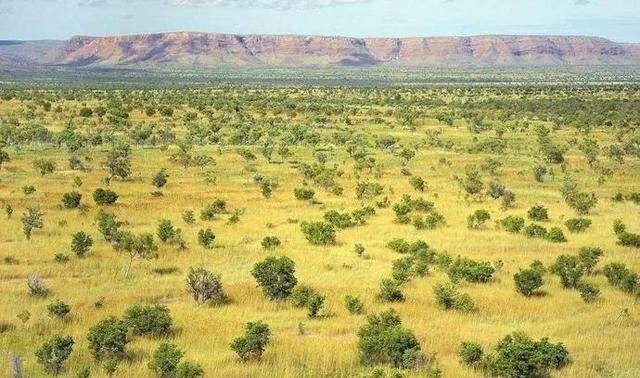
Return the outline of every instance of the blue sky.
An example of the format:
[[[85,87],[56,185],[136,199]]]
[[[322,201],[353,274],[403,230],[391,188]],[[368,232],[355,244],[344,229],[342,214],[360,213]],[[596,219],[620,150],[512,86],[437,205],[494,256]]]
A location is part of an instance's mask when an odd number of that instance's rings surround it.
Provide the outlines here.
[[[0,39],[65,39],[73,35],[103,35],[182,31],[199,31],[250,34],[299,34],[356,36],[427,36],[501,34],[532,34],[595,35],[621,42],[640,42],[640,0],[385,0],[0,0]]]

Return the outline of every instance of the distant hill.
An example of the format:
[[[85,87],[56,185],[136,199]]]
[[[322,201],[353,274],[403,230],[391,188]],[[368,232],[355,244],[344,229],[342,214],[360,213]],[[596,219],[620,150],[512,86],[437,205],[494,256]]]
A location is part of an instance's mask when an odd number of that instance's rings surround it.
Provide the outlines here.
[[[250,67],[372,66],[393,65],[408,67],[473,67],[496,66],[500,67],[640,65],[640,44],[624,44],[597,37],[571,36],[508,36],[504,35],[459,37],[394,38],[359,38],[312,36],[241,35],[178,32],[155,34],[104,37],[76,36],[67,41],[0,41],[0,67],[36,67],[54,65],[73,67],[177,68]]]

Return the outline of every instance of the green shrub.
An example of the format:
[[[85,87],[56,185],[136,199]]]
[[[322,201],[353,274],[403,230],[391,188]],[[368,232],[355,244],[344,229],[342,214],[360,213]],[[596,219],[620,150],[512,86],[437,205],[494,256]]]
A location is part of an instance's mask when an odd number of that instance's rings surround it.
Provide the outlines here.
[[[364,309],[364,305],[362,301],[358,297],[350,295],[346,295],[344,300],[345,308],[352,314],[360,314],[362,313]]]
[[[214,244],[216,237],[212,230],[209,228],[205,229],[200,229],[198,233],[198,241],[200,245],[207,249],[212,249],[214,246]]]
[[[598,287],[594,284],[583,281],[578,283],[577,288],[584,302],[589,303],[595,301],[599,297],[600,291]]]
[[[478,229],[482,227],[491,217],[488,211],[483,209],[479,209],[472,214],[467,217],[467,224],[468,228],[473,229]]]
[[[202,378],[205,376],[203,368],[199,364],[192,362],[188,361],[184,361],[177,365],[176,373],[175,378]]]
[[[381,280],[380,286],[380,290],[377,296],[380,300],[388,302],[399,302],[404,301],[405,297],[401,290],[401,284],[393,279],[386,278]]]
[[[626,232],[627,231],[617,234],[618,240],[618,244],[622,246],[638,248],[640,248],[640,234],[637,234]]]
[[[266,236],[268,237],[264,237],[261,243],[261,246],[266,250],[271,250],[281,245],[280,239],[275,236]]]
[[[410,256],[411,257],[405,257],[398,259],[393,262],[392,275],[393,279],[402,284],[408,282],[412,274],[413,274],[412,269],[414,265],[414,258]]]
[[[580,261],[580,264],[585,273],[590,275],[594,273],[594,269],[597,264],[602,256],[604,255],[604,251],[600,248],[594,247],[584,247],[580,248],[578,257]]]
[[[324,220],[336,228],[341,229],[348,228],[354,226],[355,224],[350,214],[346,213],[340,213],[335,210],[331,210],[331,211],[324,213]]]
[[[35,353],[37,360],[43,367],[45,371],[54,375],[58,375],[63,369],[64,364],[71,354],[73,350],[74,341],[71,336],[62,336],[56,335],[42,344],[40,348]]]
[[[75,191],[71,191],[71,192],[64,193],[62,199],[63,206],[68,209],[74,209],[79,207],[81,202],[82,196],[81,194]]]
[[[309,286],[305,285],[298,285],[291,291],[290,299],[293,305],[297,307],[305,307],[309,304],[309,300],[313,295],[317,294],[316,290]]]
[[[231,343],[231,347],[238,355],[242,361],[256,360],[260,359],[265,350],[267,345],[269,344],[270,332],[268,325],[259,321],[257,322],[250,322],[246,324],[245,333],[243,336],[237,338]]]
[[[574,219],[569,219],[565,221],[565,225],[570,232],[575,233],[581,233],[585,231],[591,226],[592,222],[590,219],[584,218],[572,218]]]
[[[227,296],[223,288],[220,275],[211,272],[202,267],[195,268],[191,267],[189,270],[186,281],[188,293],[192,296],[197,303],[202,303],[221,304],[227,300]]]
[[[311,200],[315,197],[315,193],[312,189],[306,188],[298,188],[294,189],[294,195],[296,199],[301,200]]]
[[[487,375],[502,377],[548,377],[551,369],[560,369],[569,363],[569,354],[567,350],[561,343],[555,344],[549,342],[547,338],[544,338],[539,341],[535,341],[523,333],[517,332],[504,338],[498,344],[496,351],[496,355],[491,354],[487,355],[483,361],[482,365]]]
[[[540,238],[544,239],[547,238],[548,231],[543,227],[537,224],[532,223],[532,224],[527,225],[524,229],[524,233],[527,237],[532,238]]]
[[[636,293],[640,285],[640,279],[638,274],[630,270],[623,263],[610,263],[603,268],[603,272],[609,283],[612,286],[628,293]]]
[[[458,355],[460,360],[463,364],[468,366],[477,367],[481,362],[484,355],[483,349],[481,345],[473,342],[462,342],[458,350]]]
[[[124,321],[134,334],[141,335],[154,336],[169,335],[172,331],[173,320],[169,310],[166,306],[157,304],[155,305],[142,305],[138,304],[128,308],[125,312],[123,319]]]
[[[192,210],[186,210],[181,214],[182,219],[185,223],[190,225],[195,224],[196,221],[194,213]]]
[[[47,305],[47,309],[50,315],[55,317],[62,318],[66,317],[69,313],[71,309],[71,307],[67,304],[61,300],[57,300]]]
[[[330,224],[322,222],[303,222],[301,225],[301,230],[309,242],[314,245],[330,245],[335,244],[335,231],[334,227]]]
[[[389,364],[401,368],[413,368],[417,366],[422,359],[421,348],[417,339],[410,330],[403,327],[401,320],[397,313],[393,309],[379,314],[375,314],[368,317],[367,324],[363,325],[358,332],[359,337],[358,346],[362,363],[366,365]]]
[[[93,198],[94,202],[98,205],[111,205],[116,203],[119,197],[114,191],[108,189],[98,188],[93,193]]]
[[[414,176],[409,179],[409,182],[413,189],[417,191],[424,192],[426,188],[426,183],[424,179],[418,176]]]
[[[548,232],[547,235],[546,239],[552,242],[557,243],[563,243],[567,241],[567,240],[561,229],[557,227],[551,227]]]
[[[386,244],[386,247],[398,253],[402,253],[403,254],[408,253],[410,252],[411,244],[406,241],[402,239],[393,239]]]
[[[568,288],[575,288],[584,274],[584,269],[580,263],[579,258],[575,256],[561,255],[556,260],[554,264],[550,267],[550,271],[560,277],[563,287]]]
[[[162,342],[154,352],[148,366],[158,377],[175,377],[180,360],[184,354],[176,345],[168,342]]]
[[[291,295],[292,291],[297,284],[297,280],[295,276],[295,263],[287,257],[284,256],[279,258],[273,257],[269,257],[254,266],[252,273],[258,284],[262,289],[265,295],[272,300],[280,300],[285,299]]]
[[[479,262],[467,258],[457,257],[449,266],[447,272],[450,279],[454,282],[456,282],[462,279],[474,283],[484,283],[491,280],[496,269],[489,262],[483,261]]]
[[[516,216],[508,216],[500,221],[500,225],[507,231],[513,233],[519,233],[522,229],[524,226],[525,221],[524,218]]]
[[[319,317],[320,311],[323,308],[326,297],[317,293],[314,293],[308,298],[307,302],[306,307],[308,311],[308,316],[311,318],[315,318]]]
[[[542,274],[540,271],[532,269],[525,269],[520,271],[513,276],[514,280],[517,291],[523,295],[529,297],[533,295],[543,284],[543,279]]]
[[[463,312],[471,312],[475,310],[475,304],[469,295],[465,293],[460,293],[455,285],[451,283],[441,283],[434,285],[433,290],[437,305],[446,310],[455,310]]]
[[[71,245],[71,250],[79,257],[84,257],[88,252],[93,244],[93,240],[90,235],[86,233],[81,231],[73,235]]]
[[[97,323],[94,327],[90,328],[88,335],[89,347],[93,357],[97,360],[106,360],[104,359],[117,360],[121,359],[125,356],[126,350],[126,346],[129,341],[127,337],[128,328],[125,322],[114,317],[109,317]]]
[[[207,221],[213,220],[220,214],[226,212],[226,202],[223,200],[217,199],[212,202],[206,205],[201,211],[201,219]]]
[[[532,207],[529,209],[528,214],[529,219],[536,221],[548,221],[549,219],[548,212],[547,208],[542,205],[536,205]]]
[[[158,189],[162,188],[167,184],[169,175],[167,174],[165,169],[163,168],[154,175],[152,179],[152,185]]]

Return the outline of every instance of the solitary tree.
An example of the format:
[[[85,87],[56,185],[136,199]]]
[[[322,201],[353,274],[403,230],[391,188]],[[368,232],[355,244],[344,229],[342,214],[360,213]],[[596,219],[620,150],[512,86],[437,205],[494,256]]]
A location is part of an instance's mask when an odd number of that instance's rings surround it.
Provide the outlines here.
[[[120,143],[116,143],[107,154],[105,163],[105,167],[112,178],[115,177],[125,179],[129,177],[131,173],[131,148],[128,144]]]
[[[231,347],[243,361],[260,359],[266,348],[269,342],[270,334],[271,333],[268,325],[260,321],[255,322],[250,322],[246,324],[245,333],[243,336],[237,338],[232,342]]]
[[[41,211],[37,208],[33,207],[28,207],[22,217],[21,220],[23,224],[23,231],[25,235],[27,240],[30,240],[32,233],[33,229],[39,229],[43,228],[43,215]]]
[[[129,257],[129,261],[125,275],[126,277],[130,272],[133,260],[137,257],[147,259],[157,257],[157,252],[158,248],[154,241],[153,235],[148,233],[143,233],[138,235],[134,235],[128,231],[119,231],[114,236],[112,240],[112,245],[116,251],[123,251],[128,253]]]
[[[54,375],[58,375],[62,370],[64,364],[69,357],[73,350],[74,341],[71,336],[62,336],[56,335],[47,341],[37,350],[35,354],[38,362],[43,366],[45,371]]]

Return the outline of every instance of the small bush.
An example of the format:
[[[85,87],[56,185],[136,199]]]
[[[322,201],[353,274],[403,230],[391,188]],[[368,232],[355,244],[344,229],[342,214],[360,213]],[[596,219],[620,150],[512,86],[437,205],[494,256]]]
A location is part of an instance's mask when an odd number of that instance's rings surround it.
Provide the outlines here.
[[[208,221],[213,220],[220,214],[226,212],[226,203],[224,200],[216,199],[216,200],[206,205],[201,211],[200,215],[202,220]]]
[[[192,210],[186,210],[181,215],[183,222],[190,225],[195,224],[196,221],[194,213]]]
[[[192,362],[184,361],[177,365],[176,373],[175,378],[201,378],[205,377],[203,368],[199,364]]]
[[[189,268],[189,272],[186,280],[187,286],[187,290],[192,296],[197,303],[204,303],[221,304],[227,300],[227,296],[223,288],[220,276],[209,271],[201,267],[197,268]]]
[[[202,246],[207,249],[212,249],[214,246],[214,244],[216,237],[212,230],[209,228],[205,229],[200,229],[198,233],[198,243]]]
[[[306,307],[308,304],[311,297],[318,293],[314,289],[309,286],[305,285],[297,285],[292,291],[291,296],[290,294],[290,299],[293,305],[297,307]]]
[[[409,179],[409,182],[413,189],[417,191],[424,192],[426,188],[426,183],[424,179],[418,176],[414,176]]]
[[[246,324],[245,333],[244,335],[235,339],[231,344],[232,350],[236,352],[242,361],[255,360],[260,359],[266,348],[269,343],[270,335],[271,333],[268,325],[259,321],[257,322],[250,322]]]
[[[575,256],[561,255],[556,260],[554,264],[550,267],[550,271],[560,277],[563,287],[568,288],[575,288],[584,274],[584,268],[581,266],[579,258]]]
[[[363,325],[358,332],[359,339],[358,344],[361,362],[366,365],[389,364],[399,368],[414,368],[424,359],[421,352],[421,348],[417,339],[411,331],[403,327],[401,320],[397,313],[393,309],[379,314],[372,315],[368,317],[367,324]]]
[[[55,317],[62,318],[66,317],[69,313],[71,309],[69,305],[64,302],[60,300],[56,300],[48,305],[47,309],[50,315]]]
[[[97,360],[118,360],[124,358],[126,351],[126,346],[129,341],[127,337],[128,328],[125,322],[114,317],[110,317],[101,321],[89,330],[88,338],[89,344],[89,348],[93,357]]]
[[[354,226],[355,224],[350,214],[346,213],[341,213],[332,209],[331,211],[325,213],[324,216],[325,221],[330,224],[336,228],[341,229],[348,228]]]
[[[623,263],[610,263],[603,268],[603,272],[610,285],[630,294],[637,292],[640,285],[640,279],[638,274],[630,270]]]
[[[480,262],[465,258],[457,257],[448,268],[447,273],[450,279],[454,282],[456,282],[462,279],[474,283],[482,283],[490,281],[495,273],[495,268],[488,262],[484,261]]]
[[[71,245],[71,250],[79,257],[84,257],[88,253],[90,249],[93,244],[93,240],[91,236],[86,233],[81,231],[73,235]]]
[[[399,283],[404,283],[408,282],[412,274],[412,269],[414,265],[414,258],[410,256],[398,259],[393,262],[392,275],[393,279]]]
[[[358,297],[350,295],[346,295],[344,300],[345,308],[352,314],[360,314],[362,313],[364,309],[364,305],[362,301]]]
[[[507,231],[513,233],[519,233],[524,226],[525,221],[524,218],[516,216],[508,216],[500,221],[500,225]]]
[[[31,295],[38,297],[45,297],[49,295],[49,290],[46,286],[44,282],[38,274],[30,274],[27,279],[27,286]]]
[[[532,207],[529,209],[528,214],[529,219],[536,221],[548,221],[549,219],[548,212],[547,208],[541,205],[537,205]]]
[[[617,244],[628,247],[640,248],[640,234],[637,234],[626,232],[627,231],[617,234],[618,240]]]
[[[184,354],[175,344],[164,342],[159,345],[159,346],[154,352],[151,360],[148,365],[149,369],[153,371],[158,377],[175,377],[180,360]]]
[[[301,225],[301,230],[309,242],[314,245],[330,245],[335,244],[335,231],[334,227],[330,224],[322,222],[303,222]]]
[[[458,355],[460,359],[463,364],[468,366],[477,367],[480,363],[484,355],[483,349],[481,345],[473,342],[462,342],[458,350]]]
[[[73,350],[74,341],[71,336],[62,336],[56,335],[44,343],[35,353],[37,360],[43,367],[45,371],[54,375],[58,375],[63,369],[64,364],[71,354]]]
[[[600,292],[599,288],[595,285],[587,282],[581,281],[577,286],[578,291],[579,291],[582,298],[586,303],[594,302],[599,296]]]
[[[491,217],[488,211],[484,210],[485,209],[476,210],[476,211],[467,217],[467,224],[468,228],[473,229],[478,229],[482,227]]]
[[[542,274],[540,271],[532,269],[525,269],[520,271],[513,276],[514,280],[517,291],[523,295],[529,297],[533,295],[543,284],[543,279]]]
[[[590,219],[584,218],[572,218],[574,219],[569,219],[565,221],[565,225],[570,232],[575,233],[581,233],[585,231],[591,226],[592,222]]]
[[[111,205],[116,203],[119,197],[114,191],[107,189],[97,188],[93,193],[93,198],[94,202],[98,205]]]
[[[134,334],[152,336],[158,336],[171,334],[173,322],[169,309],[163,305],[135,305],[126,309],[124,316],[124,321]]]
[[[469,295],[465,293],[460,293],[455,285],[451,283],[444,284],[440,283],[433,286],[433,291],[437,304],[442,308],[446,310],[455,310],[463,312],[470,312],[475,310],[475,304]]]
[[[547,237],[548,231],[542,226],[533,223],[528,225],[524,228],[524,233],[527,237],[532,238],[539,238],[546,239]]]
[[[262,247],[266,250],[270,250],[275,248],[281,245],[280,239],[274,236],[268,236],[264,238],[263,239],[261,243]]]
[[[569,363],[569,354],[567,350],[561,343],[555,344],[549,342],[547,338],[544,338],[539,341],[535,341],[523,333],[515,333],[504,338],[498,343],[496,350],[496,355],[488,354],[482,362],[482,366],[488,376],[511,377],[548,377],[551,369],[560,369]]]
[[[390,302],[399,302],[404,301],[405,297],[401,290],[401,285],[397,281],[393,279],[386,278],[381,280],[380,286],[380,290],[378,294],[378,298],[383,301]]]
[[[567,241],[567,240],[561,229],[557,227],[551,227],[548,232],[546,239],[552,242],[557,243],[563,243]]]
[[[308,201],[313,199],[315,195],[315,193],[312,189],[306,188],[298,188],[294,189],[294,195],[296,199],[300,200],[304,200]]]
[[[297,283],[295,275],[295,263],[287,257],[284,256],[279,258],[273,257],[269,257],[254,266],[252,273],[258,284],[262,289],[265,295],[272,300],[280,300],[285,299],[290,296]]]
[[[602,256],[604,255],[604,251],[600,248],[594,247],[584,247],[580,248],[578,257],[580,261],[580,264],[585,273],[590,275],[594,273],[594,269],[597,264]]]
[[[62,201],[64,207],[68,209],[74,209],[79,207],[81,202],[82,196],[81,194],[75,191],[71,191],[73,192],[68,192],[63,194]]]

